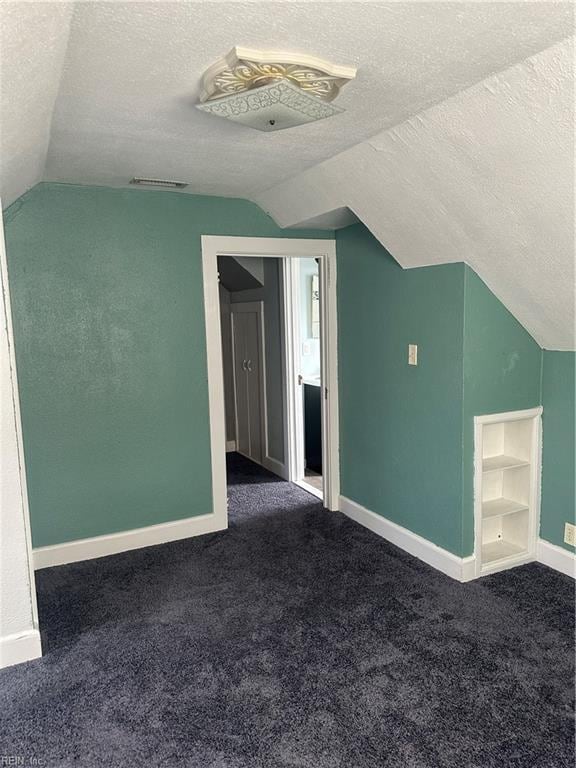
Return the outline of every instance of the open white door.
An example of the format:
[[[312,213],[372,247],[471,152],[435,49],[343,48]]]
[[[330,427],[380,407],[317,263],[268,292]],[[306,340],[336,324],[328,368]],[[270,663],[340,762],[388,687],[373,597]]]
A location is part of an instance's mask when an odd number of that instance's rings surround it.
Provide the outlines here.
[[[290,462],[290,479],[314,495],[322,499],[330,496],[330,487],[331,456],[329,423],[332,415],[328,395],[327,383],[329,379],[326,315],[327,304],[323,297],[328,285],[328,275],[322,259],[288,258],[285,265],[286,309],[287,399],[289,404],[288,435]]]

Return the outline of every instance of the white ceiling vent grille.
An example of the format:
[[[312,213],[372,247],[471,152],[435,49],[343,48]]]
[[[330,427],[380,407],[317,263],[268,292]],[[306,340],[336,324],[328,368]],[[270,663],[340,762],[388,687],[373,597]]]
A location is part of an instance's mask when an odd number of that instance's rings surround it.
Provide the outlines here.
[[[188,186],[188,183],[179,181],[158,179],[139,177],[134,177],[130,182],[130,184],[135,185],[156,187],[176,189],[182,189]]]

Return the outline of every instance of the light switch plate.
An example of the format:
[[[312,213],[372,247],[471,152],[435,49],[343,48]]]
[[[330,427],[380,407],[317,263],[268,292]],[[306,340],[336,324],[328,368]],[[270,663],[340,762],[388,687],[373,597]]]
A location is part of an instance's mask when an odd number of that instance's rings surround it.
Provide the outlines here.
[[[408,344],[408,364],[414,366],[418,365],[417,358],[418,352],[418,348],[416,344]]]

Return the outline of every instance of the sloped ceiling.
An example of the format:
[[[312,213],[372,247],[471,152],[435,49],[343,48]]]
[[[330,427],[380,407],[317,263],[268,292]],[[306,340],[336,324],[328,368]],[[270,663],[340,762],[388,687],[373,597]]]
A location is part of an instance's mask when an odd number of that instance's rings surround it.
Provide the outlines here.
[[[135,175],[174,178],[189,182],[186,192],[249,197],[330,157],[558,41],[570,32],[571,7],[556,3],[305,2],[249,2],[75,2],[70,28],[68,3],[10,3],[10,16],[18,21],[8,30],[7,67],[2,86],[15,135],[30,136],[31,128],[51,135],[44,176],[45,180],[123,186]],[[358,65],[358,78],[344,89],[338,103],[348,111],[325,121],[267,135],[205,114],[195,109],[202,72],[234,45],[306,52],[346,65]],[[52,101],[61,43],[70,33],[51,124],[49,111],[21,109],[23,102]],[[21,167],[15,175],[7,168],[5,205],[21,192]]]
[[[68,3],[47,3],[3,2],[0,6],[0,194],[4,207],[44,178],[45,164],[50,138],[50,128],[55,101],[60,87],[63,64],[68,42],[72,6]]]
[[[256,201],[283,226],[302,225],[334,209],[350,208],[405,268],[465,260],[472,267],[532,335],[545,349],[574,350],[574,142],[573,39],[569,39],[552,47],[397,126],[374,137],[308,171],[255,197]]]
[[[467,260],[543,345],[558,349],[570,344],[566,309],[569,289],[547,273],[556,268],[567,282],[566,249],[572,216],[565,217],[572,184],[565,149],[571,122],[567,97],[567,46],[553,47],[573,31],[573,9],[570,3],[542,2],[272,2],[0,2],[2,20],[0,147],[0,188],[5,206],[41,179],[124,187],[134,175],[176,178],[190,183],[185,192],[247,197],[256,200],[286,227],[309,221],[316,226],[342,226],[359,217],[405,267],[457,260]],[[267,135],[195,111],[203,69],[235,45],[301,51],[359,68],[357,79],[344,89],[338,103],[348,111],[329,120]],[[542,64],[538,54],[548,49],[553,62]]]

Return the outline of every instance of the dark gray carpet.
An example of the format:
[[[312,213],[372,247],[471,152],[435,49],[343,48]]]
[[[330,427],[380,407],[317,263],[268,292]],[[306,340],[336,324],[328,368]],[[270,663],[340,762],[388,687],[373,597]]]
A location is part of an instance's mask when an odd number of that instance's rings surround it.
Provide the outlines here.
[[[37,575],[45,658],[0,672],[1,754],[41,759],[43,766],[119,767],[190,766],[201,768],[490,768],[573,768],[574,588],[572,580],[540,565],[530,565],[464,585],[457,584],[340,515],[324,511],[316,499],[235,455],[230,458],[230,531],[79,564],[45,570]]]

